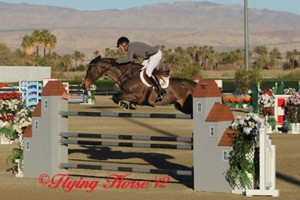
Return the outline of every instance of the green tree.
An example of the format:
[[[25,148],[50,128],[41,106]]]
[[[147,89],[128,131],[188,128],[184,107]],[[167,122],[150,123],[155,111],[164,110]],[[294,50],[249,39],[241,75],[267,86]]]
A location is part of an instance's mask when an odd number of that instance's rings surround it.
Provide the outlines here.
[[[78,62],[81,64],[84,62],[85,55],[82,53],[78,51],[75,51],[72,56],[72,57],[74,60],[75,65],[74,68],[75,72],[77,70]]]
[[[200,47],[198,52],[199,54],[199,60],[201,64],[200,64],[203,68],[203,70],[206,70],[209,65],[209,60],[210,58],[215,52],[213,48],[214,47],[208,46],[204,45],[206,46]]]
[[[225,68],[241,68],[243,66],[243,62],[244,54],[242,50],[240,49],[235,49],[237,50],[232,50],[228,52],[223,52],[219,53],[218,65],[225,66]]]
[[[261,69],[262,68],[252,68],[248,71],[245,70],[247,69],[241,68],[235,72],[235,76],[234,78],[237,92],[240,94],[247,94],[247,93],[250,89],[252,83],[254,83],[256,84],[262,80]]]
[[[282,59],[282,56],[278,48],[273,48],[272,51],[269,52],[270,62],[271,69],[272,67],[273,69],[276,65],[276,68],[278,68],[278,64],[280,59]]]
[[[22,41],[21,46],[26,53],[27,55],[31,55],[33,53],[33,49],[34,45],[33,44],[34,42],[32,36],[26,34],[23,38]]]
[[[0,43],[0,65],[5,66],[12,66],[21,65],[22,63],[21,59],[13,52],[4,44],[2,43]]]
[[[32,34],[31,35],[33,43],[33,45],[36,49],[36,56],[39,57],[39,46],[42,42],[42,34],[40,30],[34,30]]]
[[[64,55],[61,57],[60,65],[61,67],[64,71],[69,71],[71,69],[72,63],[72,55],[68,54]]]
[[[300,52],[296,49],[291,50],[293,51],[287,51],[286,56],[287,62],[290,63],[293,69],[297,67],[299,67],[298,56],[299,58]]]
[[[199,54],[198,51],[197,46],[192,46],[194,47],[188,47],[186,50],[187,54],[188,54],[190,55],[192,60],[193,60],[194,64],[197,64],[195,65],[199,64],[199,56],[198,58]]]
[[[51,54],[57,43],[57,39],[55,35],[50,32],[46,29],[42,30],[41,34],[42,40],[42,44],[44,49],[43,53],[44,51],[44,57],[46,54],[46,50],[48,50],[48,55],[52,55]]]
[[[188,64],[181,67],[182,68],[177,69],[172,72],[172,77],[179,78],[185,78],[191,80],[193,80],[193,78],[199,75],[200,77],[201,75],[201,73],[200,68],[193,64]]]
[[[104,57],[109,58],[117,58],[124,57],[126,53],[122,51],[118,50],[113,50],[109,48],[106,48],[104,53]]]
[[[269,69],[269,65],[268,50],[266,46],[256,46],[253,50],[254,58],[255,62],[254,60],[253,66],[257,68]]]

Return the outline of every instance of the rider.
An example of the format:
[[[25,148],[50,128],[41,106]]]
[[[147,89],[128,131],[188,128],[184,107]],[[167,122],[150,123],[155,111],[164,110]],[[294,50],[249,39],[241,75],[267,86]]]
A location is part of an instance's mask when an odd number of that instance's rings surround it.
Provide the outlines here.
[[[153,70],[156,68],[160,61],[162,57],[162,53],[158,46],[153,47],[149,45],[142,42],[130,42],[128,38],[124,37],[120,37],[117,42],[117,46],[120,50],[128,52],[127,53],[127,57],[118,59],[116,61],[117,63],[122,64],[128,63],[133,61],[135,58],[140,57],[144,59],[143,63],[142,63],[146,68],[146,74],[149,78],[151,80],[152,84],[156,89],[158,96],[155,102],[160,101],[161,101],[166,94],[166,92],[161,86],[156,76],[152,74]]]

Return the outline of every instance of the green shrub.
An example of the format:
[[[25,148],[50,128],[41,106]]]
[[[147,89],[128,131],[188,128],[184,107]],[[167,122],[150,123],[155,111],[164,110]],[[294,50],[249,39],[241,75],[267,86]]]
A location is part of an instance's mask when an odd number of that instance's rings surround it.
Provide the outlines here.
[[[238,93],[241,94],[247,94],[248,90],[250,89],[251,83],[255,83],[256,84],[262,80],[261,69],[259,68],[251,68],[251,69],[247,71],[243,68],[241,68],[235,72],[235,78],[234,76],[235,83],[235,87]]]

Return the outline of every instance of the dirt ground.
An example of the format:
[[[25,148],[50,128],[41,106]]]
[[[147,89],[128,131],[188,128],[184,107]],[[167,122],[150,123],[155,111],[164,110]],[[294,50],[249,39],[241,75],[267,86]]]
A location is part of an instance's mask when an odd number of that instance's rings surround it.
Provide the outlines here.
[[[247,198],[241,195],[219,193],[199,192],[193,191],[193,183],[192,178],[188,177],[135,173],[88,170],[70,170],[71,177],[70,180],[85,180],[90,183],[97,182],[98,184],[94,191],[88,193],[87,189],[74,189],[69,192],[65,192],[61,186],[56,188],[49,188],[45,185],[43,185],[36,179],[18,178],[6,171],[7,167],[6,163],[6,159],[11,150],[16,145],[0,145],[0,200],[15,200],[20,199],[24,200],[73,199],[111,199],[115,200],[120,199],[134,199],[187,200],[197,199],[218,200],[229,199],[238,200]],[[142,168],[189,169],[193,166],[193,158],[192,151],[182,150],[148,149],[135,148],[103,147],[92,148],[84,145],[81,146],[69,145],[69,162],[100,165],[107,166],[116,166]],[[176,119],[148,119],[126,118],[69,117],[69,131],[78,132],[119,134],[146,135],[169,136],[179,136],[192,137],[192,120]],[[300,135],[281,134],[276,133],[271,135],[273,142],[277,147],[277,187],[280,191],[280,197],[276,199],[293,200],[300,199]],[[97,101],[95,105],[89,105],[69,104],[69,111],[104,111],[127,112],[112,103],[108,96],[102,97],[97,97]],[[112,188],[104,188],[112,183],[108,183],[106,178],[114,174],[125,175],[128,181],[136,181],[141,184],[149,181],[147,188],[126,189],[114,187]],[[172,107],[159,107],[155,108],[145,107],[138,107],[138,109],[130,112],[169,113],[180,113]],[[165,180],[167,183],[160,185],[156,184],[160,180]],[[241,115],[245,113],[235,111],[234,115]],[[261,199],[267,197],[254,197],[251,199]],[[159,189],[158,185],[164,187]]]

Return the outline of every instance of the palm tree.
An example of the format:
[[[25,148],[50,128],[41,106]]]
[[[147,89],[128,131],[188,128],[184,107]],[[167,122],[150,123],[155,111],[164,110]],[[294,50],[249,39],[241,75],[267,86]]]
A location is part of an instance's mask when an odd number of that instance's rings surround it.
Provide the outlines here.
[[[75,62],[75,66],[74,68],[75,72],[77,68],[77,64],[79,61],[81,65],[84,61],[85,55],[82,53],[78,51],[75,51],[72,56],[72,57],[74,60]]]
[[[269,68],[268,54],[268,50],[266,46],[257,46],[253,49],[253,53],[257,54],[256,55],[255,60],[253,64],[255,67],[264,68]]]
[[[191,57],[195,64],[197,64],[198,60],[198,57],[197,46],[192,46],[194,47],[188,47],[186,50],[186,51]]]
[[[41,31],[37,30],[34,30],[31,36],[32,36],[33,42],[33,46],[36,47],[36,54],[38,58],[39,55],[39,46],[42,42],[42,38],[41,35],[42,37]]]
[[[271,52],[269,52],[270,61],[270,65],[273,65],[274,62],[274,66],[276,66],[278,70],[278,63],[281,58],[282,60],[282,56],[278,48],[273,48]]]
[[[21,46],[26,53],[27,55],[31,55],[33,52],[32,53],[33,45],[33,39],[29,34],[28,36],[27,34],[23,37]]]
[[[299,56],[300,54],[300,52],[298,50],[294,49],[292,50],[294,51],[287,51],[286,58],[288,61],[289,62],[291,63],[293,68],[297,67],[299,64],[297,60],[297,56]]]
[[[54,34],[50,34],[48,38],[48,42],[46,46],[46,47],[48,51],[48,55],[51,55],[52,51],[56,45],[57,43],[57,39],[55,35]]]
[[[50,37],[49,37],[51,33],[46,29],[43,29],[40,33],[40,37],[43,48],[43,54],[45,57],[47,46],[49,42]]]
[[[48,31],[50,30],[44,29],[40,32],[40,41],[43,47],[43,53],[44,57],[46,54],[46,50],[48,50],[48,55],[50,55],[55,46],[57,42],[56,36],[50,32]]]
[[[253,52],[257,54],[259,58],[260,57],[266,58],[268,54],[268,50],[266,46],[256,46],[253,50]]]
[[[205,45],[205,46],[199,48],[199,57],[202,58],[201,65],[203,66],[203,70],[206,70],[207,67],[209,62],[209,58],[213,55],[215,51],[214,51],[213,47],[209,46],[209,47]]]
[[[70,67],[71,69],[72,63],[72,56],[69,54],[64,55],[61,59],[61,64],[65,71],[69,71]]]

